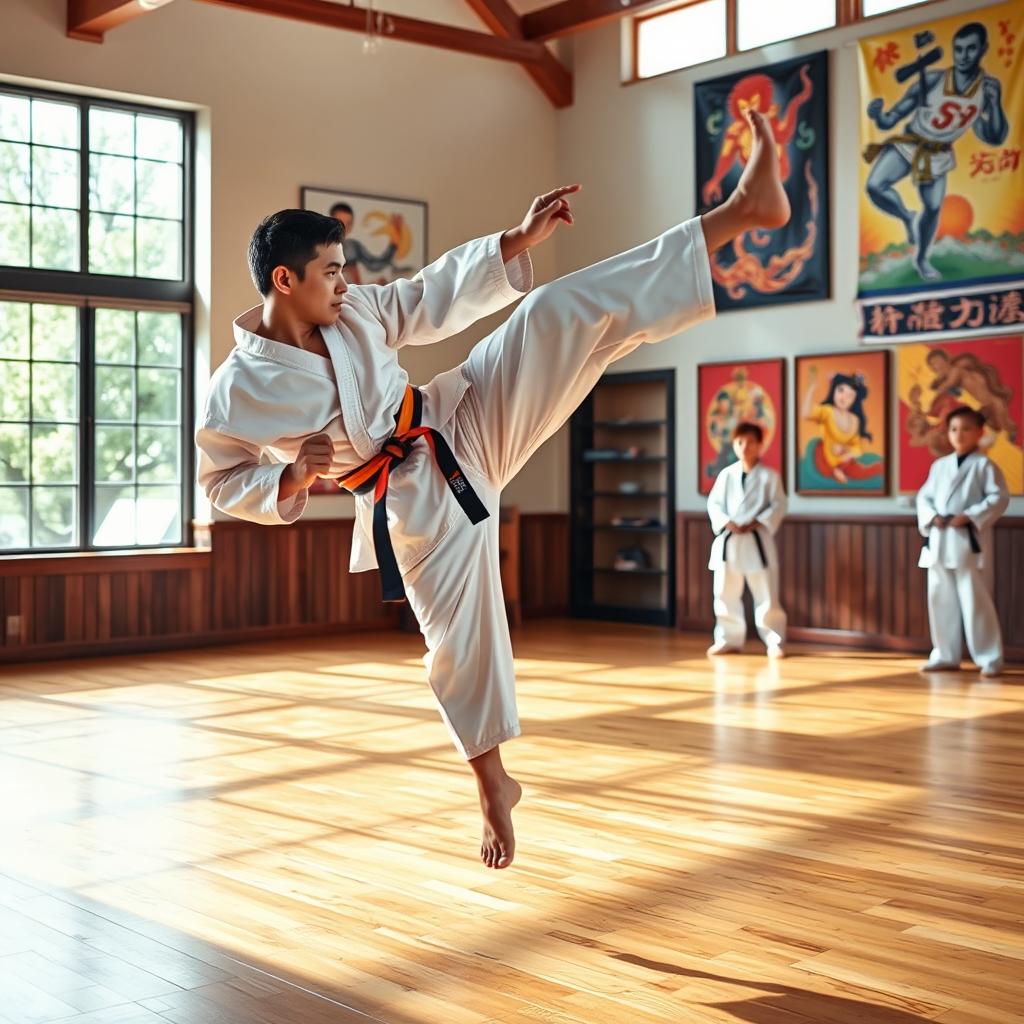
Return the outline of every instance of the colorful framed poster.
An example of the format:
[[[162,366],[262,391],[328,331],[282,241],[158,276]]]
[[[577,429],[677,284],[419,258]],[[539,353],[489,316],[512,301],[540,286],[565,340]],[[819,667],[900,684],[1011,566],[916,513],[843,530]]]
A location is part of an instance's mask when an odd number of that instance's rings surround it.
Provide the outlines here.
[[[953,452],[947,436],[946,417],[952,409],[966,404],[981,411],[986,421],[981,447],[1002,470],[1011,494],[1024,495],[1024,401],[1021,384],[1024,377],[1024,340],[1021,336],[982,339],[973,341],[899,345],[896,354],[899,431],[899,491],[914,492],[924,484],[933,460]]]
[[[887,494],[889,489],[889,381],[888,376],[889,352],[861,348],[857,351],[795,357],[796,415],[796,491],[801,494],[818,495],[878,496]]]
[[[385,284],[395,279],[413,277],[427,263],[427,203],[419,201],[369,195],[343,190],[303,187],[301,191],[302,207],[334,217],[345,225],[346,233],[344,244],[346,264],[344,275],[349,284]]]
[[[970,334],[1020,333],[1024,315],[1021,302],[1024,270],[1024,4],[1013,1],[865,39],[859,43],[861,94],[861,161],[859,293],[863,337],[877,342]]]
[[[751,149],[751,132],[744,112],[750,108],[761,111],[770,121],[777,144],[781,171],[793,214],[788,224],[776,230],[748,232],[710,258],[717,311],[827,298],[830,294],[829,245],[828,102],[828,53],[823,52],[695,84],[695,132],[697,207],[703,213],[725,199],[735,188]]]
[[[698,365],[698,492],[709,494],[717,474],[737,460],[731,442],[732,431],[738,423],[745,421],[758,424],[765,433],[762,458],[766,465],[778,471],[785,483],[786,446],[784,437],[786,416],[785,397],[785,359],[778,358],[763,360],[741,360]]]

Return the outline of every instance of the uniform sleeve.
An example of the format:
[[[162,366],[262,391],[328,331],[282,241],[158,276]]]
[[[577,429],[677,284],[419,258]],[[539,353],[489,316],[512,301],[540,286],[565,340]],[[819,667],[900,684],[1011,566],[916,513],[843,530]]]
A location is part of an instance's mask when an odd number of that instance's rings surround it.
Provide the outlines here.
[[[214,507],[236,518],[267,525],[283,525],[292,523],[300,517],[308,501],[308,490],[303,490],[282,501],[277,501],[280,479],[286,467],[286,463],[261,463],[261,449],[208,425],[197,431],[196,442],[199,451],[198,468],[198,482]]]
[[[929,537],[933,521],[938,513],[935,504],[935,484],[937,461],[933,463],[925,483],[917,493],[916,506],[919,533],[925,537]]]
[[[984,530],[991,526],[1002,516],[1009,504],[1009,494],[1002,471],[991,459],[986,459],[986,463],[982,471],[982,477],[985,494],[981,500],[963,511],[967,515],[978,530]]]
[[[720,472],[716,478],[708,499],[708,512],[713,532],[717,535],[721,533],[730,519],[725,507],[726,499],[726,472]]]
[[[757,521],[767,529],[771,535],[775,535],[781,525],[787,511],[787,498],[781,483],[781,477],[776,473],[772,471],[769,492],[769,505],[756,517]]]
[[[494,234],[457,247],[423,269],[411,279],[399,279],[386,285],[354,286],[351,290],[368,303],[385,328],[389,347],[432,344],[458,333],[480,319],[502,309],[528,292],[533,286],[532,262],[527,251],[505,264],[501,259],[500,234]]]

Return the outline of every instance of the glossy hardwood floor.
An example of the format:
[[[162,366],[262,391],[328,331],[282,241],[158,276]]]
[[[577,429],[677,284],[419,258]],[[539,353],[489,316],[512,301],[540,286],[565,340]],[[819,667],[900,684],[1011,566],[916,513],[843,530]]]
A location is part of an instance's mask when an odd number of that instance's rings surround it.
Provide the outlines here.
[[[1024,675],[986,682],[967,672],[922,679],[912,659],[818,652],[772,665],[754,654],[708,663],[700,640],[661,630],[561,622],[529,624],[517,640],[525,737],[507,746],[506,763],[524,784],[517,863],[505,873],[490,873],[477,863],[478,821],[471,778],[450,747],[421,675],[419,638],[385,633],[154,656],[7,668],[0,681],[0,1021],[21,1024],[350,1024],[624,1024],[746,1022],[761,1024],[976,1024],[1024,1020]]]

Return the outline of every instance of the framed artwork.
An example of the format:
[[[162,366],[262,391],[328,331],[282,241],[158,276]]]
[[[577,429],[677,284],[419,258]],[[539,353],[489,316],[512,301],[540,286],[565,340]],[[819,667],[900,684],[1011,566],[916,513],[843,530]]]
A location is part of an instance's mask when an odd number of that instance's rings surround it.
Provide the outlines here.
[[[334,217],[345,225],[344,251],[346,262],[344,275],[349,284],[385,284],[395,279],[413,277],[427,263],[427,204],[420,201],[368,195],[344,190],[304,187],[300,190],[302,207]]]
[[[828,110],[828,53],[824,51],[695,84],[694,96],[697,209],[703,213],[726,199],[736,187],[752,147],[751,130],[744,114],[747,109],[758,110],[768,118],[775,138],[784,185],[793,212],[789,223],[775,230],[747,232],[710,257],[716,307],[720,311],[826,298],[830,295],[829,235]]]
[[[745,421],[758,424],[764,432],[763,462],[779,472],[785,485],[785,359],[778,358],[763,360],[742,360],[698,365],[698,492],[709,495],[717,474],[737,460],[731,442],[732,431],[738,423]]]
[[[1024,139],[1024,7],[1014,0],[884,32],[859,40],[860,95],[859,294],[863,337],[872,340],[931,340],[938,336],[1017,334],[1024,273],[1024,195],[1021,185],[1020,160]]]
[[[877,496],[886,495],[889,489],[888,411],[889,407],[888,351],[864,350],[795,357],[796,410],[796,493],[815,495]]]
[[[900,345],[896,351],[899,433],[899,491],[912,492],[923,486],[933,460],[953,452],[947,437],[946,417],[952,409],[966,404],[981,411],[986,421],[981,447],[1002,470],[1011,494],[1024,495],[1024,400],[1021,393],[1024,374],[1024,340],[1019,336],[956,342],[943,341]]]

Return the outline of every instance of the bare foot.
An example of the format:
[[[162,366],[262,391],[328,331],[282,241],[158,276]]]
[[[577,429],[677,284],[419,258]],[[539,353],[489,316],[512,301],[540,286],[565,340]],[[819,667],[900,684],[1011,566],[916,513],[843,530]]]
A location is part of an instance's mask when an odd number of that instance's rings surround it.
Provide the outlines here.
[[[478,785],[483,822],[482,840],[480,851],[481,860],[490,868],[501,869],[508,867],[513,861],[515,849],[515,840],[511,811],[520,801],[523,789],[516,780],[506,774],[503,779],[499,779],[491,786],[478,779]]]
[[[791,209],[781,181],[776,144],[769,123],[760,112],[748,110],[747,114],[753,137],[752,151],[735,190],[723,204],[702,215],[701,223],[708,251],[712,253],[746,232],[780,227],[789,221]]]
[[[515,848],[515,839],[511,816],[512,809],[518,804],[522,796],[522,786],[505,771],[501,760],[500,747],[497,746],[468,761],[476,776],[483,822],[483,831],[480,852],[481,859],[488,867],[501,869],[509,866],[513,860]]]
[[[750,229],[759,227],[768,229],[780,227],[790,219],[790,205],[781,181],[776,143],[768,120],[759,112],[748,109],[747,114],[753,137],[752,151],[732,197],[740,214],[748,221]]]

